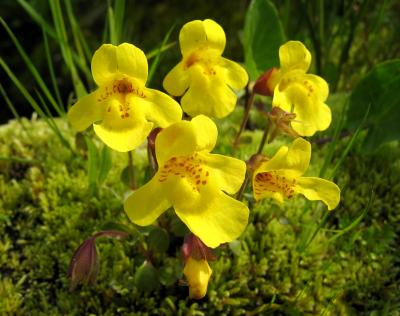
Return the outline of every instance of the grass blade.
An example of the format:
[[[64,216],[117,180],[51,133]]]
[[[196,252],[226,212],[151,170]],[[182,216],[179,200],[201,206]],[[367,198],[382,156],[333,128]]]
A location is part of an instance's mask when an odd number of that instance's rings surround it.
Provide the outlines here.
[[[120,44],[123,27],[125,8],[125,1],[123,0],[115,0],[114,8],[114,10],[110,4],[109,3],[108,8],[107,23],[109,31],[109,39],[111,43],[111,44],[116,45]]]
[[[56,78],[52,60],[49,46],[48,39],[46,33],[43,28],[43,35],[45,50],[46,54],[46,58],[48,62],[48,64],[51,80],[58,104],[63,105],[59,89],[58,88],[57,80]],[[62,108],[65,113],[65,109],[63,106]]]
[[[149,60],[153,58],[159,54],[159,48],[155,48],[157,49],[154,49],[148,53],[146,54],[146,58]],[[168,50],[173,47],[178,43],[176,42],[172,42],[162,46],[161,52]]]
[[[108,9],[108,13],[107,18],[108,16],[109,35],[109,39],[111,44],[116,45],[118,44],[118,42],[116,30],[114,14],[112,7],[109,4]]]
[[[165,36],[159,48],[156,57],[155,55],[155,59],[152,63],[150,68],[147,82],[147,86],[150,86],[152,80],[155,73],[157,69],[161,59],[161,55],[163,51],[163,49],[169,39],[170,36],[176,24],[174,24],[168,31]]]
[[[17,111],[15,107],[9,98],[1,83],[0,84],[0,93],[3,97],[7,105],[14,116],[17,120],[23,130],[29,135],[30,135],[29,129],[26,127]]]
[[[20,44],[18,40],[5,21],[0,17],[0,22],[3,26],[7,32],[17,49],[22,58],[36,81],[43,92],[54,108],[60,116],[64,116],[65,112],[61,110],[61,109],[52,95],[44,81],[29,57],[23,48]]]
[[[348,99],[347,97],[345,106],[344,106],[340,116],[339,121],[334,130],[332,140],[329,146],[328,152],[325,158],[322,166],[319,173],[319,177],[323,178],[332,160],[340,137],[340,133],[344,125],[345,119],[345,113],[347,112],[348,104]]]
[[[56,125],[54,126],[45,113],[19,80],[0,56],[0,65],[10,78],[16,86],[21,93],[26,99],[31,106],[45,121],[48,125],[58,137],[64,146],[65,146],[73,152],[73,151],[68,141],[65,139]]]
[[[115,25],[114,26],[117,45],[121,42],[122,37],[122,33],[124,29],[123,25],[124,25],[125,5],[125,0],[115,0],[114,7],[114,21]]]
[[[77,54],[75,58],[79,60],[79,64],[84,65],[85,69],[89,70],[88,64],[91,59],[91,53],[87,42],[75,17],[72,6],[70,0],[64,2],[66,9],[69,22],[71,26],[72,34],[74,39],[75,45],[77,52]],[[89,76],[88,81],[90,82],[92,78],[89,71]],[[88,73],[84,70],[85,75]]]
[[[59,42],[63,58],[71,74],[72,80],[77,97],[80,98],[87,94],[87,92],[80,78],[76,69],[72,55],[71,48],[68,42],[67,35],[64,22],[61,11],[61,8],[59,0],[55,0],[49,2],[55,26],[58,42]]]
[[[360,224],[362,220],[369,211],[371,207],[374,195],[374,191],[372,189],[371,192],[367,205],[364,209],[362,213],[351,223],[334,236],[330,238],[328,242],[332,242],[338,238],[356,227]]]
[[[346,147],[338,161],[327,179],[329,179],[329,180],[333,179],[337,172],[350,150],[353,146],[357,138],[365,123],[370,109],[370,104],[369,106],[360,125],[359,125],[357,129],[347,144]],[[327,220],[330,213],[325,213],[320,223],[311,236],[308,240],[307,242],[302,242],[299,246],[299,251],[301,252],[305,251],[314,239],[320,230],[325,224]]]
[[[61,49],[65,44],[65,38],[60,37],[59,35],[50,24],[47,23],[43,17],[39,15],[35,9],[25,0],[17,0],[22,7],[39,26],[44,29],[47,34],[57,41]],[[87,64],[85,68],[85,63],[83,64],[79,62],[79,58],[75,52],[71,51],[72,58],[76,61],[81,70],[85,73],[85,76],[90,76],[90,70],[87,66]],[[75,84],[79,86],[77,87],[82,95],[82,96],[86,94],[86,90],[85,90],[84,86],[79,84],[78,80]],[[52,2],[54,1],[49,1],[50,9],[56,4]],[[89,60],[91,57],[90,50],[88,58]],[[68,67],[70,68],[70,64],[66,61]],[[80,42],[84,41],[83,35]],[[81,92],[84,91],[85,93]],[[53,10],[52,13],[53,15]],[[53,17],[54,19],[54,14]],[[62,19],[62,14],[61,17]],[[64,53],[63,56],[64,58]]]
[[[362,120],[362,121],[356,130],[347,144],[345,149],[337,162],[334,167],[328,178],[329,179],[333,179],[342,163],[353,146],[358,136],[365,124],[370,110],[371,105],[370,103],[365,114]]]
[[[27,1],[23,0],[17,0],[18,2],[33,20],[41,26],[49,35],[55,39],[58,39],[57,36],[56,32],[54,30],[51,25],[50,25],[44,20],[42,16],[40,16],[37,12]]]

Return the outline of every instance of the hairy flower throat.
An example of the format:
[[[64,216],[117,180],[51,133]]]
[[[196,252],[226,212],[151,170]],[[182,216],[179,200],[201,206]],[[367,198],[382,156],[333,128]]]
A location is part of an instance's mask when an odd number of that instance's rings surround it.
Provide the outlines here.
[[[190,183],[192,187],[193,191],[199,192],[202,185],[207,185],[208,179],[210,173],[204,165],[204,160],[199,157],[198,153],[194,153],[193,155],[189,156],[177,157],[173,157],[168,160],[164,165],[160,171],[160,175],[158,181],[163,182],[174,177],[178,177],[184,179]]]
[[[254,185],[254,192],[256,196],[260,196],[266,192],[277,192],[281,193],[288,198],[291,198],[294,194],[294,187],[296,183],[296,179],[289,179],[275,171],[265,172],[257,174],[255,178]]]
[[[119,112],[122,119],[130,117],[130,104],[128,96],[136,96],[142,98],[146,98],[146,96],[142,88],[141,88],[131,80],[128,78],[123,78],[118,80],[114,80],[112,84],[106,85],[96,101],[100,102],[107,101],[111,98],[117,99],[119,105],[118,107],[114,107],[110,105],[107,108],[107,112],[110,113],[113,109]]]

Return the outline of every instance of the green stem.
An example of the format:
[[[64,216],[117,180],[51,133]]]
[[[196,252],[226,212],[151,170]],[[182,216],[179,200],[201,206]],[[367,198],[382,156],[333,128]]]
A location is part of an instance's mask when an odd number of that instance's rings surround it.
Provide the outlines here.
[[[129,151],[128,154],[128,158],[129,176],[129,183],[130,187],[132,190],[136,190],[136,182],[134,170],[133,160],[133,156],[132,151]]]
[[[242,200],[243,194],[246,188],[249,181],[250,176],[249,175],[249,171],[246,171],[246,173],[244,181],[242,184],[242,185],[237,194],[236,198],[239,202],[240,201]]]
[[[267,142],[269,131],[270,126],[269,122],[268,122],[264,131],[259,147],[257,151],[257,154],[261,154],[262,152],[266,142]]]
[[[239,130],[235,138],[233,145],[233,149],[235,150],[237,146],[238,146],[240,141],[240,137],[248,121],[250,112],[251,109],[254,101],[254,95],[255,95],[253,90],[252,88],[250,94],[247,89],[246,100],[245,111],[241,125]]]
[[[242,200],[243,194],[246,188],[250,178],[250,175],[248,169],[246,172],[246,175],[243,183],[240,189],[237,194],[236,199],[240,201]],[[267,124],[258,149],[257,152],[257,154],[261,154],[266,142],[267,142],[268,137],[269,129],[270,124],[268,122]]]
[[[152,177],[157,171],[157,165],[154,159],[151,146],[149,142],[148,141],[147,151],[147,155],[148,161],[151,171]]]

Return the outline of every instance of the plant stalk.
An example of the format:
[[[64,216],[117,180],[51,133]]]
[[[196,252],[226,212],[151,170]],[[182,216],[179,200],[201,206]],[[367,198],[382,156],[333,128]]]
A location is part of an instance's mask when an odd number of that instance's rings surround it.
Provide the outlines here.
[[[134,170],[133,160],[133,156],[132,151],[130,151],[128,152],[128,156],[129,178],[129,185],[132,190],[136,190],[136,182]]]
[[[247,88],[246,99],[245,112],[241,124],[240,128],[234,140],[233,147],[234,151],[236,149],[239,144],[240,140],[240,137],[248,121],[250,112],[251,109],[254,101],[254,91],[252,88],[250,93]]]

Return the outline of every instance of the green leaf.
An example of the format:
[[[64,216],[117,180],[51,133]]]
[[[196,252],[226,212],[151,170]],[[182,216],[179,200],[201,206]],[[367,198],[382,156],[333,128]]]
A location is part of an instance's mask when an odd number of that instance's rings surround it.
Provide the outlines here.
[[[112,165],[112,155],[110,149],[105,145],[104,145],[101,151],[99,165],[98,181],[99,187],[106,179],[108,174],[111,169]]]
[[[130,171],[130,167],[128,166],[126,166],[122,171],[120,175],[120,179],[122,183],[123,183],[127,186],[129,187],[130,185],[130,177],[129,175]]]
[[[366,124],[369,128],[367,136],[363,146],[366,151],[371,151],[375,149],[382,143],[387,141],[400,139],[400,111],[400,59],[397,59],[384,62],[374,67],[357,85],[350,96],[349,107],[346,126],[351,129],[355,129],[360,123],[365,115],[366,110],[370,105],[370,109]]]
[[[97,172],[99,164],[99,153],[97,147],[89,137],[85,137],[85,139],[88,149],[88,179],[89,189],[92,194],[95,194],[97,190],[97,178],[98,180]]]
[[[166,252],[169,246],[169,236],[166,230],[158,227],[153,227],[155,228],[150,231],[147,241],[150,249],[154,250],[156,252],[161,253]]]
[[[175,215],[171,218],[171,226],[170,231],[175,235],[179,237],[182,237],[186,235],[189,231],[186,225]]]
[[[144,261],[142,265],[136,270],[135,277],[135,283],[139,290],[146,292],[150,292],[158,288],[160,284],[159,281],[158,272],[150,262],[146,261]]]
[[[284,44],[285,38],[283,28],[276,9],[272,2],[268,0],[253,0],[248,9],[245,20],[244,33],[244,42],[245,64],[251,80],[255,80],[261,74],[271,67],[279,67],[279,57],[278,52],[280,45]]]

